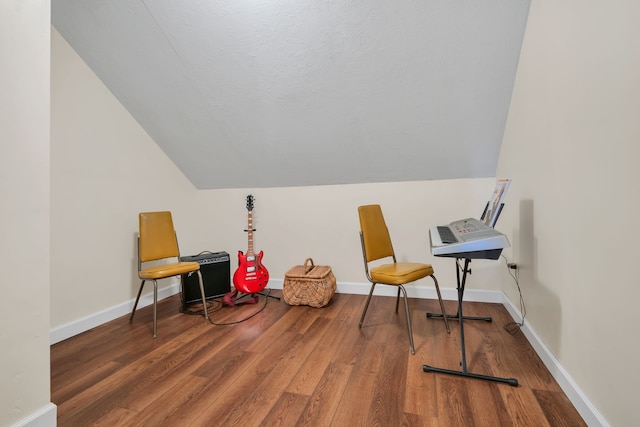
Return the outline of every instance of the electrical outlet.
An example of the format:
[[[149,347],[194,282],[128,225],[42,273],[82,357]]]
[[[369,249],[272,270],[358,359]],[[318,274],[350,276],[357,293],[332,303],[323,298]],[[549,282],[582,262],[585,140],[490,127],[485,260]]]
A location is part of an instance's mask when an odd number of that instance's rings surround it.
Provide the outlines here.
[[[511,269],[516,270],[518,267],[519,266],[515,263],[508,263],[507,265],[509,269]]]

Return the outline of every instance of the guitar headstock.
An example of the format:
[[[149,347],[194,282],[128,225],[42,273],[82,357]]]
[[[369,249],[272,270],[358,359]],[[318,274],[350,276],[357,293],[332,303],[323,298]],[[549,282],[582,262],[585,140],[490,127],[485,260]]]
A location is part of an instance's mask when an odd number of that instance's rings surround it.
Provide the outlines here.
[[[246,199],[246,207],[248,211],[252,211],[254,206],[254,198],[252,195],[248,195]]]

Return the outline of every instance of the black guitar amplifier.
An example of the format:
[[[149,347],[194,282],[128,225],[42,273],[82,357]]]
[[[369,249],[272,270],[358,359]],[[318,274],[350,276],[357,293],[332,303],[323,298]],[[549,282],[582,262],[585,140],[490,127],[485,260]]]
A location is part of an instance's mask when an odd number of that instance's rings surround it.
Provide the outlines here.
[[[207,251],[196,255],[179,257],[182,262],[198,262],[200,265],[200,270],[202,277],[205,294],[207,300],[223,296],[230,291],[230,258],[228,252],[211,252]],[[183,274],[181,278],[182,282],[182,300],[183,304],[202,302],[197,273]]]

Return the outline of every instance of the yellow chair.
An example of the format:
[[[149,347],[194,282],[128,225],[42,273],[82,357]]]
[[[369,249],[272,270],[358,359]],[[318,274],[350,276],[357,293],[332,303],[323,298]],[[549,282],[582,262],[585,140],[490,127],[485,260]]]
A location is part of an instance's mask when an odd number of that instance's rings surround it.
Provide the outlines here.
[[[430,264],[407,262],[397,262],[390,237],[380,205],[367,205],[358,207],[360,226],[360,236],[366,274],[367,278],[372,284],[359,324],[361,329],[376,284],[392,285],[398,288],[396,303],[396,313],[398,313],[400,294],[402,292],[404,299],[411,353],[415,355],[415,350],[412,331],[412,326],[408,304],[407,294],[404,285],[428,276],[433,279],[442,312],[445,313],[444,306],[439,287],[433,268]],[[394,262],[376,266],[370,269],[369,263],[390,257]],[[447,319],[444,315],[445,327],[449,334],[450,330]]]
[[[153,280],[154,286],[153,319],[153,338],[157,337],[157,280],[194,272],[197,273],[203,304],[204,317],[209,320],[203,283],[199,263],[195,262],[181,262],[176,233],[173,225],[171,213],[166,211],[163,212],[145,212],[139,214],[138,259],[138,276],[142,281],[130,318],[132,322],[146,280]],[[172,258],[176,258],[176,262],[168,263],[142,268],[144,263],[164,260],[173,261]]]

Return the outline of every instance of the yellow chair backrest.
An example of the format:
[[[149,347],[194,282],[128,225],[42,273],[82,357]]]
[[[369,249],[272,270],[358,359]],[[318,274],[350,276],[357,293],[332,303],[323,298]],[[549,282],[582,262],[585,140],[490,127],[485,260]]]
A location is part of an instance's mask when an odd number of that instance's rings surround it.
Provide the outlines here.
[[[394,255],[391,239],[382,212],[380,205],[367,205],[358,207],[361,232],[362,233],[367,260],[369,262]]]
[[[139,214],[139,231],[140,235],[139,246],[139,252],[140,262],[145,262],[180,256],[179,255],[177,240],[170,211],[162,212],[144,212]]]

